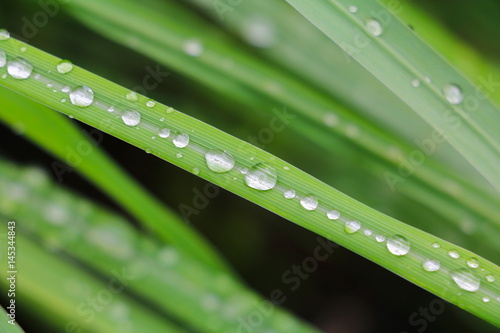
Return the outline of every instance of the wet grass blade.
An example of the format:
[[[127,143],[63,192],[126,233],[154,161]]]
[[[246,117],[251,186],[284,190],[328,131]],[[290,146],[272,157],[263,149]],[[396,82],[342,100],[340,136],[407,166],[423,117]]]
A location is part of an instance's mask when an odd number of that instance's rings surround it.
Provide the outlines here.
[[[346,247],[408,280],[482,318],[500,327],[500,267],[468,251],[376,211],[336,190],[275,156],[231,136],[169,107],[140,95],[131,95],[130,91],[98,76],[75,66],[70,73],[58,73],[56,69],[60,59],[11,38],[0,42],[7,55],[7,66],[0,70],[0,84],[74,118],[106,132],[218,185],[299,225]],[[479,264],[480,270],[474,269],[469,261]]]
[[[336,0],[322,1],[286,0],[350,55],[367,69],[424,119],[437,130],[443,133],[450,144],[466,158],[496,189],[500,191],[500,180],[496,166],[500,164],[500,132],[497,125],[500,121],[500,113],[488,99],[488,90],[496,88],[487,84],[481,87],[474,86],[420,39],[404,24],[397,19],[384,7],[375,1],[363,0],[352,1]]]

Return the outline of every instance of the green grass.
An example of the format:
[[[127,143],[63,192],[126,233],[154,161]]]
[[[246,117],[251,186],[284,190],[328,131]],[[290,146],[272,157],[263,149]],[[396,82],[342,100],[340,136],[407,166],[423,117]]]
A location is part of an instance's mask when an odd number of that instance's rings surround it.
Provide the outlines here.
[[[142,91],[157,97],[146,97],[105,79],[137,85],[125,75],[97,65],[108,54],[95,48],[64,73],[56,69],[61,59],[12,37],[0,40],[7,61],[0,69],[0,119],[59,160],[50,162],[60,183],[58,170],[75,169],[121,207],[118,213],[53,184],[43,173],[1,162],[0,217],[19,221],[19,265],[28,267],[19,276],[19,297],[35,311],[41,324],[62,328],[73,320],[88,331],[109,332],[131,324],[137,330],[221,332],[235,330],[265,303],[226,263],[212,246],[182,220],[195,221],[217,195],[190,189],[190,181],[200,177],[321,236],[327,238],[495,326],[500,326],[500,268],[493,262],[498,262],[499,196],[481,176],[498,189],[496,170],[499,143],[497,132],[498,109],[420,38],[380,5],[371,1],[288,1],[298,12],[282,3],[244,2],[229,11],[223,21],[207,0],[191,0],[192,5],[152,0],[139,4],[130,0],[88,1],[75,0],[63,9],[92,30],[165,65],[175,85],[164,91],[149,91],[142,76]],[[215,209],[212,221],[204,217],[203,232],[235,244],[242,259],[249,244],[255,253],[240,261],[231,253],[233,265],[257,259],[256,250],[274,255],[264,247],[256,218],[234,198]],[[127,285],[119,302],[135,315],[115,318],[109,307],[90,324],[71,311],[88,295],[96,294],[119,267],[127,267],[142,277]],[[273,306],[257,330],[312,332],[310,325]],[[176,202],[178,213],[167,208],[126,172],[136,163],[141,163],[134,177],[146,179]],[[401,175],[401,163],[423,148],[414,142],[434,138],[437,149],[423,158],[408,175]],[[145,152],[122,160],[121,168],[112,160],[121,154],[108,144],[111,135]],[[256,50],[247,24],[267,22],[263,36],[275,39]],[[428,29],[461,51],[467,50],[436,25]],[[452,83],[458,86],[464,100],[444,96],[443,86]],[[296,295],[305,308],[315,309],[315,299],[303,291]],[[191,174],[187,176],[164,164],[148,167],[153,155]],[[269,129],[274,138],[264,144],[251,138]],[[320,293],[328,292],[330,283],[340,279],[337,272],[317,288]],[[57,294],[50,291],[77,279],[84,288],[69,287]],[[286,261],[277,260],[276,274],[285,282]],[[111,59],[128,67],[123,48]],[[377,284],[384,297],[395,292],[391,285]],[[287,255],[294,250],[277,241],[271,243]],[[425,22],[405,6],[404,17]],[[177,258],[174,264],[165,265],[163,252]],[[86,124],[84,132],[63,114]],[[369,281],[371,274],[360,270],[355,277]],[[295,236],[298,244],[306,244],[304,230]],[[255,265],[252,274],[266,276],[265,269]],[[44,268],[55,273],[37,282]],[[451,146],[436,136],[436,130],[442,130]],[[120,214],[133,218],[139,228],[132,227]],[[489,74],[468,68],[467,75]],[[325,36],[306,21],[300,13],[321,29]],[[473,97],[481,111],[470,109]],[[187,81],[175,79],[179,73],[191,78]],[[276,282],[259,290],[276,290]],[[348,59],[342,48],[365,68]],[[25,156],[22,147],[13,156]],[[66,54],[48,46],[53,54]],[[477,53],[468,63],[479,62]],[[80,43],[83,51],[92,43]],[[203,18],[192,6],[207,14]],[[466,166],[461,154],[474,167]]]

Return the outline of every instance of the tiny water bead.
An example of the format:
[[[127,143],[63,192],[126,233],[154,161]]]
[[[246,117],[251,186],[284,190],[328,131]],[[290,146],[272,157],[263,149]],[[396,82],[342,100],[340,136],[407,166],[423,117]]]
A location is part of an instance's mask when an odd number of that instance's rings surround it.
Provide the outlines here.
[[[454,250],[450,250],[449,252],[448,250],[448,254],[451,258],[455,259],[459,259],[460,257],[460,253],[459,255],[458,251]]]
[[[307,210],[311,211],[316,209],[318,206],[318,202],[317,198],[309,194],[301,199],[300,202],[301,206]]]
[[[217,173],[223,173],[231,171],[235,165],[236,162],[233,156],[229,152],[221,150],[209,150],[205,155],[206,162],[209,169]]]
[[[68,60],[61,60],[57,65],[56,67],[58,72],[62,74],[65,74],[71,72],[73,69],[73,64]]]
[[[467,265],[471,268],[477,268],[479,267],[479,263],[477,259],[475,258],[471,258],[467,260]]]
[[[332,210],[328,211],[327,215],[328,219],[333,220],[337,220],[340,216],[340,212],[339,212],[336,210]]]
[[[495,277],[493,275],[489,274],[485,276],[486,280],[489,282],[493,282],[495,281]]]
[[[481,283],[479,279],[472,273],[466,269],[462,268],[460,269],[454,270],[449,273],[451,277],[458,286],[460,288],[467,291],[472,292],[476,292],[480,287]]]
[[[296,191],[292,189],[290,189],[284,192],[284,197],[287,199],[292,199],[296,197]]]
[[[419,87],[420,85],[420,80],[418,79],[414,79],[411,81],[411,85],[415,88]]]
[[[408,240],[403,236],[399,235],[398,235],[390,237],[387,241],[387,248],[391,254],[398,256],[403,256],[409,253],[410,249],[410,244]]]
[[[484,297],[483,296],[482,301],[486,303],[489,302],[490,302],[490,298],[486,297]]]
[[[440,245],[438,243],[434,243],[433,242],[432,247],[436,249],[440,248]]]
[[[444,96],[449,103],[453,105],[456,105],[461,104],[464,98],[461,88],[454,84],[448,84],[443,87],[443,92]]]
[[[0,68],[4,67],[6,63],[6,54],[4,50],[0,49]]]
[[[350,234],[354,234],[355,233],[361,228],[361,224],[359,221],[353,220],[351,221],[347,221],[346,220],[344,229],[346,233]]]
[[[162,138],[166,138],[170,136],[170,131],[171,133],[170,129],[164,128],[162,128],[158,130],[158,135]]]
[[[380,243],[381,243],[385,241],[385,236],[381,235],[377,235],[375,238],[376,241]]]
[[[373,19],[370,19],[366,21],[365,26],[368,32],[377,37],[383,34],[383,28],[381,24],[377,20]]]
[[[126,126],[135,126],[139,124],[141,120],[141,115],[138,111],[132,110],[131,111],[127,111],[123,113],[121,117]]]
[[[133,101],[137,101],[138,99],[138,95],[134,91],[130,91],[128,92],[127,92],[125,96],[127,100]]]
[[[176,147],[181,148],[182,148],[186,147],[189,143],[190,139],[189,135],[184,133],[179,133],[181,134],[177,134],[173,139],[173,143]]]
[[[203,45],[199,40],[195,39],[192,39],[188,40],[184,43],[183,48],[186,54],[193,57],[198,57],[203,53],[204,49]]]
[[[3,29],[0,29],[0,40],[6,40],[10,39],[10,34],[7,30]]]
[[[348,7],[348,11],[351,13],[353,13],[353,14],[358,12],[358,7],[353,5],[352,5]]]
[[[156,104],[153,100],[149,100],[146,102],[146,106],[151,108],[155,106]]]
[[[251,188],[258,190],[263,191],[269,190],[274,188],[277,182],[277,174],[276,170],[272,167],[264,163],[258,163],[252,167],[246,175],[244,180],[246,185]]]
[[[366,229],[362,232],[367,236],[371,236],[373,232],[371,230],[367,229]]]
[[[428,272],[434,272],[440,269],[440,263],[438,260],[432,259],[428,259],[430,260],[426,260],[422,265],[423,269]]]
[[[69,96],[71,103],[76,106],[81,107],[87,107],[91,105],[94,99],[94,94],[92,90],[88,87],[84,86],[79,86],[70,91]]]
[[[19,58],[15,59],[7,62],[7,71],[10,76],[16,79],[20,79],[20,80],[29,78],[32,73],[33,69],[33,66],[26,60]]]
[[[19,49],[21,53],[23,53],[27,51],[27,47],[25,46],[23,46]]]

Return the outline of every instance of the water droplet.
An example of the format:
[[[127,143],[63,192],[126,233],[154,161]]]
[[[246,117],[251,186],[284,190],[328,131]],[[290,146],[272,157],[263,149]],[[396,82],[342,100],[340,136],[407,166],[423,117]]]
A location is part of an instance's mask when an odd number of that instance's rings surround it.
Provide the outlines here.
[[[2,74],[1,78],[2,76],[2,79],[6,79],[8,77],[7,74]]]
[[[353,5],[352,5],[348,7],[348,11],[351,13],[353,13],[353,14],[358,12],[358,7]]]
[[[153,100],[149,100],[146,102],[146,106],[151,108],[155,106],[156,104]]]
[[[0,68],[4,67],[6,63],[6,54],[4,50],[0,49]]]
[[[23,60],[23,59],[18,58],[7,62],[7,71],[9,75],[16,79],[25,79],[29,78],[32,73],[33,69],[33,67],[27,60]]]
[[[152,149],[148,148],[144,151],[148,154],[151,154],[152,153]]]
[[[489,302],[490,302],[490,298],[486,297],[484,297],[483,296],[482,301],[486,303]]]
[[[287,199],[292,199],[296,197],[296,191],[292,189],[290,189],[284,192],[284,197]]]
[[[424,270],[430,272],[434,272],[440,269],[440,262],[437,260],[433,259],[429,259],[424,262],[423,265],[422,264]]]
[[[162,138],[166,138],[170,136],[170,129],[165,128],[161,128],[160,130],[159,128],[158,135]]]
[[[423,79],[428,83],[431,83],[433,81],[428,77],[427,76]]]
[[[344,229],[346,233],[351,234],[355,233],[356,232],[361,228],[361,224],[359,221],[353,220],[351,221],[346,221],[345,224]]]
[[[471,268],[477,268],[479,267],[479,263],[477,259],[475,258],[469,258],[471,259],[467,260],[467,265]]]
[[[460,253],[459,255],[458,251],[454,250],[450,250],[449,252],[448,250],[448,254],[451,258],[455,259],[459,259],[460,257]]]
[[[127,92],[125,96],[127,100],[133,101],[137,101],[138,100],[138,96],[136,92],[132,91],[128,91],[130,92]]]
[[[268,190],[274,188],[277,182],[277,172],[273,167],[269,166],[264,163],[258,163],[251,168],[245,177],[245,184],[250,187],[259,190],[263,191]]]
[[[64,93],[69,93],[71,89],[69,86],[66,86],[64,87],[60,90]]]
[[[489,282],[493,282],[495,281],[495,277],[493,275],[489,274],[485,276],[486,280]]]
[[[196,175],[198,175],[200,171],[200,169],[196,167],[195,166],[192,170],[192,173]]]
[[[241,174],[247,174],[248,172],[248,168],[244,168],[240,170]]]
[[[8,40],[10,38],[10,34],[7,30],[3,29],[0,29],[0,40]]]
[[[63,98],[62,100],[61,98],[61,102],[64,103],[67,101],[67,100]]]
[[[197,57],[201,55],[203,53],[204,49],[203,45],[202,44],[199,40],[194,39],[190,39],[185,42],[183,48],[185,52],[189,55],[193,57]]]
[[[189,135],[184,133],[179,133],[181,134],[177,134],[173,139],[173,143],[176,147],[181,148],[182,148],[186,147],[189,143],[190,139]]]
[[[228,172],[233,169],[236,162],[233,156],[229,152],[221,150],[209,150],[205,155],[206,162],[209,169],[217,173],[223,173]]]
[[[123,113],[121,117],[126,126],[135,126],[139,124],[141,120],[141,114],[137,111],[133,110],[131,111],[127,111]]]
[[[454,84],[448,84],[443,87],[443,90],[444,96],[449,103],[453,105],[457,105],[461,103],[462,103],[464,97],[461,88]]]
[[[480,280],[473,274],[466,269],[461,268],[450,272],[450,275],[456,284],[462,289],[471,292],[476,292],[480,287]]]
[[[385,236],[381,235],[377,235],[375,238],[377,242],[381,243],[385,241]]]
[[[262,48],[268,48],[272,46],[276,41],[276,33],[275,28],[272,21],[264,17],[260,17],[251,18],[245,22],[243,30],[243,35],[246,41],[251,45],[255,47]]]
[[[438,243],[434,243],[433,242],[432,247],[436,249],[440,248],[440,245]]]
[[[373,19],[369,19],[368,21],[367,19],[365,26],[368,32],[377,37],[383,34],[383,28],[382,26],[378,21]]]
[[[397,256],[403,256],[407,254],[410,250],[410,243],[404,236],[398,235],[391,237],[387,240],[387,247],[389,251],[393,254]]]
[[[172,113],[176,110],[175,109],[171,107],[167,107],[166,112],[167,113]]]
[[[311,211],[316,209],[318,205],[318,201],[317,198],[311,195],[307,195],[306,197],[303,197],[300,201],[301,206],[307,210]]]
[[[364,233],[366,236],[371,236],[373,232],[371,231],[373,230],[366,229],[365,228]]]
[[[69,97],[72,104],[79,107],[87,107],[93,103],[94,97],[93,91],[88,87],[84,86],[79,86],[75,88],[69,93]]]
[[[411,81],[411,85],[415,88],[419,87],[420,85],[420,80],[418,79],[414,79]]]
[[[27,51],[27,47],[26,46],[22,46],[20,49],[20,52],[23,53]]]
[[[61,60],[57,65],[56,67],[58,72],[62,74],[65,74],[71,72],[73,69],[73,64],[68,60]]]
[[[162,116],[159,120],[162,122],[165,120],[164,116],[163,118]]]
[[[47,88],[52,88],[53,86],[53,84],[49,83],[45,86],[47,86]]]
[[[183,154],[181,153],[177,153],[176,156],[178,158],[182,158],[183,156]]]
[[[115,107],[114,106],[110,106],[107,110],[107,111],[112,113],[113,112],[115,111]]]
[[[337,220],[340,216],[340,212],[339,212],[336,210],[331,210],[327,213],[327,217],[331,220]]]

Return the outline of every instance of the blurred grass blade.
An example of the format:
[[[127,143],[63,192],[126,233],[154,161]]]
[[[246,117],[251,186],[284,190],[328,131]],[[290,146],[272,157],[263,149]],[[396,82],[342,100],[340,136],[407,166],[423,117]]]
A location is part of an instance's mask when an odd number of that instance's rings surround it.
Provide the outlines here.
[[[11,320],[8,314],[4,308],[0,306],[0,316],[3,318],[0,323],[0,331],[3,333],[24,333],[24,331],[14,319],[14,324],[9,324],[11,323],[7,322]]]
[[[140,299],[152,304],[151,309],[158,313],[171,316],[199,332],[235,332],[240,324],[240,318],[246,319],[258,306],[270,309],[259,329],[280,332],[312,333],[316,331],[270,303],[260,298],[222,271],[206,267],[189,255],[171,246],[160,246],[155,242],[139,234],[123,219],[68,191],[59,188],[49,182],[42,186],[34,186],[28,181],[32,172],[31,168],[22,168],[0,161],[0,196],[4,201],[4,205],[0,205],[0,214],[12,216],[17,222],[19,231],[29,233],[43,244],[47,250],[56,250],[79,260],[92,269],[111,279],[116,271],[132,278],[126,280],[126,291],[139,295]],[[9,193],[21,193],[25,195],[9,198]],[[54,219],[51,214],[59,218]]]
[[[66,118],[52,111],[46,107],[18,95],[14,95],[4,88],[0,86],[0,101],[2,105],[0,109],[0,119],[14,127],[19,126],[23,129],[23,134],[67,164],[54,161],[51,165],[59,181],[62,182],[66,172],[72,172],[75,168],[118,202],[158,237],[167,241],[182,250],[192,254],[207,265],[227,271],[230,271],[210,245],[174,213],[170,211],[148,193],[107,156],[99,147],[104,138],[102,133],[96,130],[87,132],[80,130]],[[46,135],[49,127],[52,135]]]
[[[356,201],[282,160],[249,144],[162,104],[137,94],[130,98],[130,91],[76,66],[68,73],[59,73],[55,70],[61,60],[15,39],[11,38],[0,42],[7,55],[6,69],[0,69],[4,79],[0,79],[0,84],[123,140],[195,174],[360,254],[408,280],[500,327],[500,267],[466,250],[391,218]],[[472,271],[466,262],[474,257],[482,269]],[[23,60],[19,58],[19,49],[24,49]],[[428,259],[432,261],[430,271]]]
[[[500,191],[500,178],[496,167],[500,164],[500,132],[497,127],[500,122],[500,113],[488,99],[488,90],[495,89],[498,84],[485,82],[486,86],[475,87],[463,77],[385,8],[374,0],[331,0],[327,1],[315,0],[286,0],[350,55],[367,69],[438,131],[443,132],[446,138],[496,189]],[[357,9],[354,14],[348,9],[353,6]]]

